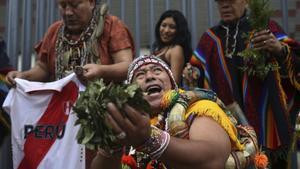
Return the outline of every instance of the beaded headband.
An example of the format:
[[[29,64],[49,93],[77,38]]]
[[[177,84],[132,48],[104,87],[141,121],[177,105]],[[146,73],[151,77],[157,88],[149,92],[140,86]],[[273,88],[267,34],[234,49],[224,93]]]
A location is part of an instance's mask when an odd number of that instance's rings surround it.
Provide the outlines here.
[[[153,55],[147,56],[149,55],[145,55],[143,56],[137,57],[137,58],[133,60],[133,61],[130,65],[128,70],[127,79],[128,83],[132,83],[134,74],[135,74],[136,70],[140,68],[141,66],[149,64],[155,64],[159,65],[164,69],[165,69],[169,76],[171,80],[172,86],[176,91],[178,88],[178,87],[171,71],[169,67],[164,61],[157,57]]]

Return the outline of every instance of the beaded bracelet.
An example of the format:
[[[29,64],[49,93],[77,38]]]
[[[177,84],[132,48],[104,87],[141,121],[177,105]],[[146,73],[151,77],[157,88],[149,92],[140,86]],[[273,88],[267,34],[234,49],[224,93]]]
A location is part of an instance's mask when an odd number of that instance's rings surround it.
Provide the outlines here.
[[[149,139],[142,145],[136,148],[137,151],[142,152],[143,152],[149,155],[151,159],[159,159],[164,152],[168,146],[170,141],[170,135],[166,132],[161,130],[154,126],[151,126],[151,134]]]

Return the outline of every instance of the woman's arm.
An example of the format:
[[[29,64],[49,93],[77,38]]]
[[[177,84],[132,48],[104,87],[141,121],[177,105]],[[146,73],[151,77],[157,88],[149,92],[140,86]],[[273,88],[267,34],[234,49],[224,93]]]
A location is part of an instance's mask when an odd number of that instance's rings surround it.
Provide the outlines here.
[[[166,53],[166,59],[169,61],[171,69],[172,72],[176,82],[178,83],[176,84],[180,84],[181,82],[182,75],[185,64],[184,56],[184,52],[182,47],[178,45],[177,45],[172,48]]]

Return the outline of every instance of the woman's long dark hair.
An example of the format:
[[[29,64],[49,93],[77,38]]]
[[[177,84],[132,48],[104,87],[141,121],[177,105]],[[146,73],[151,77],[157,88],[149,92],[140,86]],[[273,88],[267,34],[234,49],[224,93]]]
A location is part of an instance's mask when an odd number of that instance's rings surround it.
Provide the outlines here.
[[[184,16],[180,11],[176,10],[166,10],[161,16],[155,27],[155,41],[152,47],[152,50],[159,50],[166,46],[167,45],[178,45],[182,46],[184,51],[185,62],[186,64],[189,60],[192,54],[191,39],[191,34],[188,27],[188,24],[185,17]],[[160,26],[163,20],[170,17],[173,18],[176,24],[176,33],[173,40],[169,44],[165,44],[161,41],[160,34]]]

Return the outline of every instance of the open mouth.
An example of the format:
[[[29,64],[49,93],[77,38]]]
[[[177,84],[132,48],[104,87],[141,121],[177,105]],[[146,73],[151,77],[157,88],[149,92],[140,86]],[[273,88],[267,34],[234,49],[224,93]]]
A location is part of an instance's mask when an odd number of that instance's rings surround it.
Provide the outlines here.
[[[168,40],[172,38],[172,36],[167,34],[161,34],[161,39],[166,40]]]
[[[163,34],[162,37],[164,38],[168,38],[170,36],[166,34]]]
[[[162,90],[162,88],[158,85],[152,85],[148,87],[147,87],[146,91],[147,95],[151,95],[156,93],[160,93]]]
[[[162,36],[161,39],[164,40],[168,40],[170,38],[167,36]]]

